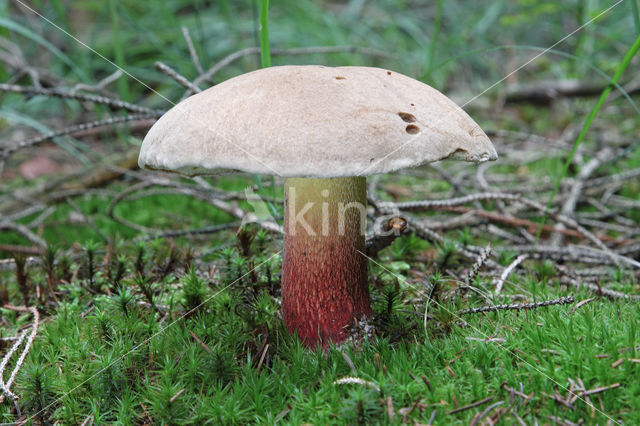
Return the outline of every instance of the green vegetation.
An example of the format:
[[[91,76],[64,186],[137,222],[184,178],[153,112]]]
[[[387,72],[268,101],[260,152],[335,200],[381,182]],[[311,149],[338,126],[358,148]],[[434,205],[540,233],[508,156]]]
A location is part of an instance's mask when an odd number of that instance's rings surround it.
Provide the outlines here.
[[[586,135],[593,121],[598,114],[608,96],[611,92],[613,88],[618,82],[620,78],[640,48],[640,33],[629,50],[625,55],[610,82],[603,91],[601,95],[591,111],[580,133],[574,143],[562,170],[556,181],[556,182],[547,204],[547,209],[551,209],[550,208],[562,182],[565,177],[578,148]],[[539,239],[542,229],[540,225],[536,238]],[[544,218],[542,223],[544,224]]]
[[[438,242],[414,231],[395,240],[370,261],[370,282],[375,316],[356,330],[353,340],[325,352],[306,349],[284,330],[279,310],[281,238],[251,223],[239,230],[238,218],[212,205],[202,188],[211,188],[232,206],[257,213],[256,205],[246,201],[246,190],[264,199],[265,214],[282,217],[282,189],[278,179],[229,175],[194,180],[164,177],[117,200],[118,196],[141,182],[135,173],[49,199],[68,183],[106,164],[120,166],[113,158],[137,151],[147,127],[129,124],[86,135],[65,136],[10,155],[0,180],[0,222],[9,218],[47,244],[33,262],[11,246],[39,247],[14,228],[0,228],[0,257],[13,267],[0,269],[0,355],[5,356],[19,335],[30,327],[34,316],[6,305],[35,306],[42,315],[37,335],[11,389],[19,399],[0,403],[0,422],[80,424],[89,419],[95,423],[240,424],[252,423],[331,424],[468,423],[481,416],[504,423],[606,422],[640,423],[640,313],[637,302],[602,296],[605,289],[640,296],[639,269],[628,264],[590,264],[558,257],[530,256],[508,278],[500,295],[493,294],[499,274],[523,252],[515,250],[523,233],[534,234],[544,220],[539,211],[516,209],[493,199],[459,206],[450,213],[435,209],[410,214],[409,221],[429,224],[444,239]],[[607,147],[619,151],[596,168],[591,181],[640,168],[640,112],[633,84],[640,19],[636,0],[626,0],[612,8],[607,1],[403,1],[201,1],[171,0],[147,3],[130,0],[36,1],[23,4],[0,0],[0,47],[34,67],[42,86],[72,90],[80,83],[94,88],[117,70],[97,52],[129,72],[95,90],[100,93],[151,108],[168,109],[183,96],[183,88],[153,66],[161,60],[193,82],[200,74],[181,30],[185,27],[204,71],[229,54],[248,47],[261,47],[261,53],[242,56],[200,83],[202,88],[261,66],[312,63],[378,66],[415,76],[455,98],[496,141],[501,159],[483,170],[489,189],[476,182],[481,174],[472,165],[444,164],[379,177],[376,194],[383,202],[449,198],[484,191],[518,192],[560,211],[580,170]],[[71,124],[124,116],[127,112],[88,102],[1,92],[0,131],[3,140],[18,141]],[[640,182],[637,176],[584,192],[572,215],[613,249],[638,244]],[[505,85],[543,84],[573,79],[598,89],[596,97],[561,97],[540,102],[507,103]],[[56,176],[24,177],[18,169],[37,153],[54,159],[62,167]],[[502,304],[532,303],[573,296],[574,304],[461,315],[462,310]],[[486,268],[466,283],[474,259],[463,250],[493,245],[495,269]],[[36,86],[33,74],[0,58],[0,82]],[[355,46],[361,50],[288,54],[281,50],[317,46]],[[575,227],[568,227],[562,251],[590,243]],[[595,286],[595,291],[566,285],[568,272],[591,271],[599,274],[575,279]],[[167,238],[146,238],[159,232],[200,229],[218,224],[222,229]],[[36,11],[92,48],[88,49],[27,9]],[[30,193],[43,207],[11,219],[29,206]],[[1,375],[7,381],[19,355],[19,348]],[[594,18],[585,28],[546,52],[557,41]],[[548,245],[553,233],[545,228],[539,244]],[[357,377],[361,383],[337,383],[345,377]],[[489,230],[498,225],[512,240]],[[638,249],[627,257],[640,262]]]
[[[240,243],[221,252],[212,276],[197,272],[189,254],[160,242],[151,248],[119,246],[120,256],[114,259],[112,249],[88,243],[71,267],[60,261],[54,269],[29,267],[28,305],[36,306],[51,319],[42,324],[38,338],[20,374],[17,389],[24,414],[43,421],[55,419],[64,423],[79,423],[91,415],[96,423],[123,423],[156,422],[273,423],[278,417],[289,423],[388,422],[387,397],[392,399],[394,421],[426,422],[436,409],[436,422],[470,421],[479,409],[447,414],[457,408],[491,396],[491,403],[502,401],[527,423],[550,416],[604,423],[610,418],[632,424],[638,421],[640,386],[627,378],[638,374],[639,310],[628,303],[597,301],[572,310],[559,306],[540,309],[457,316],[462,308],[487,304],[475,291],[464,295],[455,279],[430,272],[431,281],[418,280],[409,268],[420,268],[421,263],[404,263],[386,257],[384,266],[372,265],[376,282],[374,298],[376,336],[322,352],[307,350],[284,330],[278,314],[279,272],[278,246],[261,231],[249,228],[252,242],[245,257]],[[553,272],[529,265],[525,276],[513,284],[537,300],[568,294],[554,282]],[[567,379],[582,380],[588,389],[620,383],[618,387],[591,398],[592,406],[579,399],[570,410],[551,399],[557,393],[567,397]],[[420,240],[402,238],[389,249],[394,257],[405,259],[420,246]],[[57,307],[45,302],[52,296],[45,292],[41,300],[35,300],[33,286],[49,277],[59,296]],[[424,286],[432,286],[427,338],[422,327],[425,300],[418,295]],[[29,315],[2,309],[5,320],[18,326],[31,322]],[[380,389],[360,384],[334,384],[338,380],[351,375],[372,383]],[[21,294],[16,282],[6,272],[2,278],[11,294]],[[524,392],[529,400],[510,398],[509,388]],[[482,276],[472,283],[485,291],[490,283]],[[8,405],[0,407],[3,421],[12,421]],[[571,292],[577,299],[587,299],[587,292]],[[611,363],[623,359],[614,369]],[[516,421],[507,414],[506,422]]]

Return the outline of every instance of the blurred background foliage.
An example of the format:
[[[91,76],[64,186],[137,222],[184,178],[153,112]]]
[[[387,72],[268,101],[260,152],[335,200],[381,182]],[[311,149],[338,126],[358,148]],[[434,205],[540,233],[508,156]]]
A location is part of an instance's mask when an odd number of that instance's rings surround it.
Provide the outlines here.
[[[582,123],[593,103],[591,98],[555,102],[548,108],[527,104],[505,110],[503,101],[507,88],[529,83],[575,80],[604,88],[640,29],[636,0],[612,2],[593,0],[543,1],[527,0],[472,1],[337,1],[283,0],[270,4],[270,36],[274,65],[293,64],[360,65],[385,67],[413,76],[441,90],[465,108],[484,129],[526,132],[557,138]],[[166,110],[181,99],[184,89],[153,66],[160,60],[193,81],[198,75],[181,28],[187,28],[204,71],[241,49],[259,46],[259,1],[230,1],[174,0],[141,2],[130,0],[42,1],[0,0],[0,33],[6,53],[21,56],[28,65],[38,70],[43,87],[50,85],[65,90],[94,85],[116,72],[116,64],[127,72],[98,92],[152,108]],[[127,114],[123,111],[110,111],[107,107],[50,97],[3,93],[0,99],[0,146],[73,124]],[[105,134],[94,134],[87,138],[64,136],[53,140],[62,149],[52,154],[65,170],[111,162],[110,155],[136,150],[146,129],[132,130],[125,125]],[[598,117],[606,131],[633,137],[640,122],[636,106],[620,97],[613,109],[604,109]],[[246,55],[219,70],[213,78],[213,84],[260,67],[260,55]],[[282,55],[276,50],[318,46],[353,46],[368,51]],[[24,85],[35,85],[28,73],[19,73],[0,60],[0,81]],[[563,160],[560,156],[532,163],[527,171],[544,171],[545,177],[559,174]],[[163,227],[168,224],[150,219],[148,211],[119,205],[119,213],[145,224]],[[100,217],[95,220],[104,232],[132,236],[132,232]],[[32,183],[19,177],[0,182],[0,194]],[[8,168],[26,162],[34,153],[24,149],[9,158]],[[107,199],[98,198],[81,207],[91,213],[100,211]],[[243,189],[243,179],[220,183],[224,189]],[[640,161],[637,152],[618,166],[633,167]],[[510,166],[496,165],[494,171],[511,172]],[[186,211],[200,211],[198,207],[190,204]],[[151,196],[146,201],[152,207],[156,200]],[[192,224],[200,224],[201,220],[193,217]],[[583,29],[568,35],[591,20]],[[632,81],[634,72],[626,72]]]
[[[76,270],[80,277],[63,286],[61,304],[45,306],[51,314],[17,384],[27,413],[35,412],[54,395],[64,397],[54,417],[66,423],[79,423],[78,412],[97,422],[131,421],[133,411],[136,421],[248,423],[277,421],[331,423],[349,414],[352,423],[385,422],[379,394],[335,387],[335,378],[353,373],[342,353],[310,354],[282,332],[274,295],[254,297],[252,286],[223,287],[282,246],[275,235],[268,250],[257,242],[252,256],[241,257],[235,231],[186,239],[211,274],[202,279],[186,273],[194,254],[186,250],[179,263],[172,241],[159,240],[129,248],[122,242],[145,233],[117,222],[106,213],[111,202],[137,182],[133,171],[121,179],[75,193],[76,207],[62,197],[32,214],[18,215],[15,222],[29,227],[51,247],[65,248],[77,241],[73,265],[63,252],[59,269]],[[447,198],[469,191],[500,190],[545,198],[598,96],[640,32],[637,1],[571,0],[328,1],[286,0],[270,2],[271,63],[382,66],[428,82],[461,104],[491,136],[502,158],[492,167],[491,187],[480,188],[478,168],[451,161],[441,169],[424,167],[379,177],[380,196],[387,200]],[[517,254],[501,247],[511,243],[479,227],[450,228],[444,244],[433,244],[414,234],[400,238],[381,256],[381,264],[372,267],[374,304],[382,338],[359,349],[347,350],[364,376],[381,383],[399,409],[413,411],[417,402],[424,401],[412,417],[426,423],[433,407],[438,407],[437,422],[470,421],[473,411],[447,415],[449,409],[492,395],[512,399],[504,386],[526,381],[527,392],[536,391],[536,399],[519,413],[531,424],[540,415],[566,416],[579,423],[596,415],[585,405],[568,412],[549,397],[570,379],[582,377],[589,388],[620,381],[620,390],[605,392],[598,405],[619,420],[638,423],[638,320],[637,306],[620,300],[612,302],[584,289],[570,290],[583,307],[566,312],[552,309],[497,317],[498,325],[477,315],[468,321],[482,339],[453,323],[456,299],[447,300],[445,289],[455,296],[459,281],[440,273],[464,277],[472,262],[456,253],[456,245],[493,243],[501,271]],[[39,84],[67,91],[90,87],[114,74],[116,64],[128,72],[96,92],[164,111],[180,100],[185,89],[154,66],[159,60],[193,81],[198,75],[182,30],[186,26],[204,71],[238,50],[258,46],[259,1],[0,0],[0,82],[26,86]],[[11,154],[0,183],[0,221],[18,199],[37,206],[41,200],[27,192],[55,181],[51,174],[29,179],[16,171],[37,155],[52,157],[65,173],[113,164],[117,154],[135,155],[148,126],[125,126],[75,137],[66,136]],[[0,96],[0,148],[64,126],[128,114],[100,105],[50,97],[2,92]],[[613,92],[599,112],[570,171],[572,177],[603,148],[629,149],[624,156],[603,164],[595,180],[640,167],[639,114],[633,101]],[[202,199],[152,190],[142,196],[125,199],[114,210],[116,216],[153,230],[189,229],[236,220]],[[558,264],[532,260],[511,276],[510,291],[526,293],[529,301],[568,295],[565,287],[555,286],[560,264],[570,269],[560,255]],[[505,102],[508,89],[522,85],[555,83],[570,80],[597,87],[588,97],[557,98],[546,104]],[[640,209],[634,208],[640,188],[637,174],[604,192],[603,199],[619,195],[614,211],[624,216],[622,225],[601,234],[614,239],[620,231],[636,239]],[[232,175],[206,178],[198,183],[241,195],[253,183],[257,194],[281,202],[279,181],[262,182],[254,177]],[[134,344],[161,330],[159,308],[172,315],[207,295],[208,308],[129,354]],[[406,282],[442,286],[444,307],[433,308],[431,340],[421,330],[424,294],[407,291]],[[621,269],[607,268],[595,275],[599,294],[608,287],[637,296],[639,280]],[[258,52],[220,68],[212,83],[261,67]],[[14,270],[0,276],[0,297],[38,301],[13,281]],[[281,55],[276,50],[318,46],[352,46],[369,51]],[[637,57],[623,76],[622,85],[639,93]],[[96,288],[86,283],[90,253],[101,259]],[[278,279],[277,255],[272,268],[253,278],[273,289]],[[25,244],[24,235],[2,228],[0,244]],[[120,288],[109,272],[127,263],[131,274]],[[420,380],[413,380],[411,371],[428,373],[434,390]],[[497,271],[473,283],[484,288],[492,287]],[[15,421],[11,406],[0,405],[0,418]],[[129,387],[124,391],[117,371],[122,360]],[[156,272],[169,270],[167,258],[181,264],[173,276]],[[9,323],[24,324],[25,318],[3,311]],[[540,212],[520,211],[521,219],[537,221]],[[579,213],[597,214],[601,209],[585,203]],[[499,332],[505,346],[483,339]],[[141,270],[153,276],[154,282],[135,279]],[[474,293],[466,296],[475,306],[486,302]],[[624,355],[634,358],[620,366],[610,362]],[[43,271],[31,269],[32,282],[42,279]],[[507,294],[504,301],[520,301],[519,294]],[[105,248],[88,241],[111,239]],[[492,214],[500,203],[487,202]]]
[[[532,0],[494,1],[333,1],[285,0],[272,3],[270,9],[270,35],[272,48],[348,45],[375,49],[388,53],[391,57],[384,59],[349,53],[274,57],[273,64],[318,63],[329,65],[379,65],[419,78],[444,91],[480,92],[540,52],[534,48],[546,48],[612,6],[613,2],[593,0],[545,1]],[[181,31],[182,26],[188,27],[204,69],[208,68],[224,56],[240,49],[259,45],[257,30],[258,8],[256,1],[225,1],[177,0],[142,2],[132,0],[84,1],[29,1],[30,6],[53,23],[127,70],[133,76],[171,100],[180,96],[182,90],[153,68],[154,61],[161,60],[191,79],[197,76]],[[19,44],[25,57],[74,83],[94,84],[114,71],[113,65],[20,5],[18,1],[1,0],[0,5],[0,34]],[[556,50],[581,58],[574,60],[548,53],[519,72],[514,79],[554,79],[572,77],[601,79],[587,65],[595,65],[610,75],[636,34],[631,0],[627,0],[614,7],[602,17],[557,46]],[[166,108],[162,100],[131,78],[121,78],[117,87],[120,97],[130,101],[144,99],[143,103]],[[216,82],[259,66],[259,55],[252,55],[222,70]],[[11,74],[0,66],[0,80],[7,80]],[[36,108],[32,101],[25,108]]]

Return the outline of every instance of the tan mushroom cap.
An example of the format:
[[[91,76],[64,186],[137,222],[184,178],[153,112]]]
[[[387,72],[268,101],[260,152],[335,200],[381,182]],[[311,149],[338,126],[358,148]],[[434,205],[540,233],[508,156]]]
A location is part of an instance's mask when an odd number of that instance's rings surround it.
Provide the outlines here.
[[[231,170],[288,177],[313,177],[322,178],[377,174],[449,158],[477,162],[497,159],[496,151],[488,137],[465,112],[440,92],[423,83],[401,74],[383,69],[366,67],[330,67],[311,65],[270,67],[238,76],[190,97],[172,108],[155,123],[144,139],[139,156],[139,167],[175,171],[187,175],[210,174]]]

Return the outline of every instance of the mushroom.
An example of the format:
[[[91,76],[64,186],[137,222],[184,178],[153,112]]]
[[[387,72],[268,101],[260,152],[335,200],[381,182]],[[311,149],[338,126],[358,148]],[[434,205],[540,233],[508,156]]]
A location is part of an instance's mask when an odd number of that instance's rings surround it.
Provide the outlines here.
[[[282,315],[287,328],[309,346],[341,341],[347,337],[346,326],[371,314],[365,252],[366,175],[384,173],[449,158],[477,162],[497,159],[496,151],[485,133],[462,109],[435,89],[404,75],[384,69],[365,67],[330,67],[311,65],[270,67],[238,76],[190,97],[175,106],[156,122],[144,139],[139,156],[140,167],[178,172],[190,176],[231,171],[276,175],[285,178],[284,243],[282,274]]]

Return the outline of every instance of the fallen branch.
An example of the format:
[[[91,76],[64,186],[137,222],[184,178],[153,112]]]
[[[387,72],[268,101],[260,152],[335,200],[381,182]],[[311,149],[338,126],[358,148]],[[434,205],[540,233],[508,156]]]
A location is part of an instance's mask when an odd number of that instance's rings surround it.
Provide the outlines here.
[[[111,126],[122,123],[128,122],[145,120],[156,117],[155,114],[145,113],[147,114],[135,114],[118,117],[111,117],[107,119],[88,122],[66,127],[60,130],[54,131],[43,135],[17,142],[17,143],[4,149],[2,154],[4,158],[17,150],[25,148],[48,141],[57,137],[72,135],[76,133],[83,132],[93,128]]]
[[[408,218],[408,229],[419,237],[432,242],[440,244],[444,243],[445,239],[437,233],[413,218]],[[457,252],[469,259],[475,261],[477,257],[484,249],[484,248],[468,245],[463,246],[463,245],[454,241],[449,241],[453,246]],[[493,268],[497,266],[496,262],[490,259],[486,259],[485,263],[488,267]]]
[[[210,234],[226,230],[240,227],[243,222],[237,221],[236,222],[222,223],[224,224],[210,226],[202,228],[159,232],[142,237],[134,239],[133,243],[144,241],[148,241],[161,238],[172,238],[184,236]]]
[[[575,229],[577,233],[569,233],[573,236],[580,236],[588,239],[605,251],[609,251],[608,247],[603,244],[602,240],[588,231],[572,219],[564,215],[548,212],[545,206],[536,201],[525,198],[518,194],[502,193],[477,193],[458,198],[439,200],[425,200],[396,203],[384,203],[385,208],[394,208],[403,211],[423,211],[437,208],[463,213],[470,212],[475,215],[519,226],[526,226],[537,230],[540,224],[526,220],[509,217],[497,213],[474,209],[456,207],[460,205],[482,200],[507,200],[521,203],[538,211],[544,214],[550,214],[554,219],[563,224]],[[553,232],[557,231],[554,227],[546,226],[542,230]]]
[[[549,105],[555,100],[568,97],[587,97],[600,95],[606,86],[583,82],[578,80],[560,80],[558,81],[544,81],[529,85],[516,85],[508,87],[505,99],[505,103],[532,103],[536,104]]]
[[[640,263],[625,256],[619,255],[615,253],[609,254],[598,251],[590,247],[572,245],[561,247],[538,245],[514,245],[510,246],[503,246],[503,249],[519,253],[527,253],[531,258],[540,259],[549,259],[569,261],[589,264],[612,265],[617,265],[611,260],[611,256],[615,256],[617,260],[628,264],[635,267],[640,267]]]
[[[556,393],[552,395],[544,394],[546,396],[555,401],[561,405],[572,410],[576,409],[575,408],[571,403],[566,400],[559,394],[558,394],[556,390]]]
[[[470,423],[470,426],[474,426],[480,423],[484,417],[494,409],[499,406],[505,403],[505,401],[499,401],[487,407],[486,409],[479,413],[475,416],[474,417]]]
[[[601,287],[600,285],[583,282],[580,282],[568,276],[560,277],[559,283],[565,285],[569,285],[578,288],[587,288],[603,296],[616,299],[621,299],[633,301],[640,302],[640,295],[631,295],[617,291],[609,289],[605,287]]]
[[[5,84],[0,84],[0,91],[19,93],[29,97],[38,96],[36,95],[78,100],[76,101],[94,103],[106,105],[115,109],[123,109],[131,112],[158,117],[162,115],[165,111],[161,110],[155,110],[120,100],[98,95],[79,93],[57,89],[49,89],[30,86],[24,86]]]
[[[492,251],[491,244],[489,244],[480,254],[465,278],[465,283],[468,288],[477,276],[480,270],[484,265],[487,261]]]
[[[25,254],[32,255],[40,255],[44,253],[44,249],[42,247],[34,246],[26,246],[11,244],[0,244],[0,251],[5,251],[5,252]]]
[[[495,397],[491,396],[490,396],[488,397],[480,400],[465,406],[456,408],[445,413],[449,415],[453,414],[477,407],[491,401]]]
[[[0,219],[0,229],[6,229],[11,230],[21,235],[34,244],[43,250],[46,246],[46,242],[32,232],[24,225],[15,223],[4,219]]]
[[[192,40],[188,29],[186,26],[182,26],[182,32],[190,54],[193,63],[199,75],[205,74],[203,69]]]
[[[8,363],[15,352],[22,344],[27,334],[26,329],[16,337],[12,346],[9,350],[5,355],[0,363],[0,391],[2,391],[2,395],[0,395],[0,403],[4,401],[2,400],[7,396],[13,400],[18,399],[16,395],[10,391],[10,384],[6,384],[4,381],[4,371]]]
[[[555,305],[559,305],[572,303],[576,300],[571,296],[567,297],[563,297],[540,302],[519,304],[506,304],[487,306],[462,310],[457,313],[457,315],[473,314],[485,312],[492,312],[500,310],[531,310],[543,307]]]
[[[385,202],[379,204],[389,208],[394,208],[406,211],[423,211],[439,207],[451,207],[466,204],[477,201],[496,200],[501,200],[520,201],[521,197],[519,194],[488,192],[482,193],[471,194],[461,197],[448,199],[432,200],[425,200],[402,202],[397,203]]]
[[[611,389],[614,389],[621,386],[621,384],[619,383],[615,383],[607,386],[599,387],[589,390],[585,390],[578,393],[579,398],[580,397],[584,397],[596,394],[598,394]]]
[[[167,65],[159,61],[155,63],[155,68],[164,74],[168,76],[185,88],[195,93],[200,93],[202,90],[195,84],[190,82],[187,78],[180,74],[174,69]]]
[[[4,308],[21,312],[30,312],[34,318],[31,328],[31,332],[26,339],[26,344],[20,356],[17,361],[8,381],[4,382],[2,377],[8,360],[13,353],[7,355],[0,366],[0,390],[2,390],[2,395],[0,395],[0,404],[4,401],[5,397],[10,397],[13,401],[18,397],[10,391],[10,388],[14,382],[21,367],[29,351],[37,333],[40,321],[39,311],[33,307],[18,307],[10,305],[5,305]],[[14,345],[13,351],[15,351],[19,345]],[[21,344],[22,340],[19,339]]]
[[[585,181],[596,171],[599,166],[611,156],[612,150],[608,148],[605,148],[581,168],[573,183],[569,195],[562,206],[561,213],[566,216],[572,215],[576,207],[584,186]],[[554,233],[552,237],[551,245],[562,246],[563,238],[563,234],[559,233]],[[557,224],[555,229],[559,230],[564,229],[564,224]]]
[[[511,394],[518,396],[526,401],[528,401],[533,397],[533,393],[529,395],[526,394],[508,386],[506,382],[503,382],[501,386],[503,389]]]
[[[495,290],[495,294],[500,294],[505,280],[506,280],[511,272],[523,261],[528,257],[524,254],[519,256],[505,268],[499,279],[496,284]]]
[[[103,186],[122,176],[123,171],[138,167],[137,162],[139,152],[136,148],[122,154],[118,154],[104,160],[106,165],[97,165],[92,168],[86,169],[81,172],[66,176],[62,178],[53,180],[40,187],[21,194],[17,199],[3,203],[0,207],[0,214],[7,215],[14,211],[23,207],[26,200],[38,200],[38,205],[46,205],[66,200],[66,198],[74,195],[86,193],[87,189]],[[114,170],[112,164],[118,165],[121,170]]]

